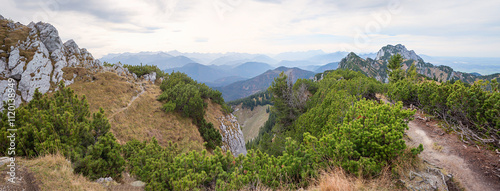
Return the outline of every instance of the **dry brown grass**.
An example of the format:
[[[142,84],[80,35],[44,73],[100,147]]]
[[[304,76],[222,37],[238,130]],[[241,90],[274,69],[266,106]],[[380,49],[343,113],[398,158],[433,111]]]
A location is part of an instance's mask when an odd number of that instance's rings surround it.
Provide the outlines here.
[[[411,149],[407,148],[405,151],[392,161],[392,169],[387,165],[378,176],[370,178],[362,177],[356,177],[347,173],[342,168],[333,168],[322,171],[320,177],[316,180],[312,181],[311,185],[314,185],[307,190],[345,191],[366,190],[405,190],[397,181],[400,179],[406,180],[405,174],[407,174],[411,171],[418,172],[424,169],[422,160],[417,157],[413,157],[411,153]]]
[[[224,116],[224,114],[220,105],[214,103],[210,100],[205,100],[205,103],[207,103],[207,106],[204,118],[209,122],[213,123],[214,127],[218,130],[220,131],[220,125],[221,125],[218,119],[217,118]]]
[[[356,179],[351,177],[348,177],[343,170],[339,169],[335,169],[337,170],[332,170],[329,172],[322,172],[319,180],[317,189],[327,191],[354,191],[356,187]]]
[[[372,179],[368,179],[360,177],[355,177],[346,173],[343,169],[339,168],[333,168],[322,172],[318,180],[314,181],[314,186],[313,186],[307,190],[335,191],[346,191],[369,190],[398,190],[392,182],[390,177],[390,173],[387,169],[382,172],[380,176]]]
[[[73,89],[77,95],[86,95],[90,108],[91,112],[97,112],[101,106],[105,111],[107,116],[109,116],[117,110],[121,108],[126,106],[131,98],[139,93],[141,90],[140,86],[135,84],[129,83],[126,79],[115,74],[115,73],[106,72],[96,74],[92,77],[94,82],[89,82],[85,80],[75,80],[75,83],[71,84],[69,87]],[[65,69],[66,71],[73,70],[78,70],[76,69]],[[78,71],[82,73],[84,71]]]
[[[89,74],[82,68],[66,68],[64,72],[72,77],[75,72],[78,76],[74,83],[69,86],[80,96],[85,95],[89,104],[91,112],[97,112],[100,106],[104,109],[111,125],[111,130],[117,139],[119,143],[124,144],[128,141],[135,139],[142,141],[149,140],[154,136],[162,146],[166,146],[169,141],[176,142],[183,151],[198,150],[203,150],[203,140],[198,131],[197,127],[193,124],[191,119],[185,118],[176,113],[166,113],[161,110],[162,103],[156,100],[161,91],[157,85],[145,85],[145,92],[135,99],[129,107],[128,105],[133,97],[137,96],[142,90],[141,85],[139,84],[128,82],[126,78],[118,76],[117,74],[108,72],[95,74]],[[91,77],[80,79],[80,76],[86,76],[87,74]]]
[[[30,28],[26,27],[27,26],[22,26],[18,28],[12,29],[11,28],[7,26],[10,21],[6,20],[0,20],[0,40],[3,46],[4,45],[5,45],[4,50],[7,52],[11,52],[10,47],[15,45],[20,41],[24,41],[29,35]]]
[[[34,173],[35,179],[41,183],[40,188],[43,190],[61,190],[65,191],[74,190],[91,191],[106,190],[106,188],[100,184],[92,181],[81,175],[74,173],[70,162],[65,159],[62,155],[57,154],[55,155],[49,155],[42,157],[37,158],[30,160],[21,160],[21,164],[27,167]]]
[[[63,79],[67,80],[71,80],[74,78],[74,74],[75,74],[77,75],[75,80],[83,82],[90,82],[91,80],[86,69],[82,67],[64,67],[66,68],[62,68],[63,74]]]
[[[126,109],[122,112],[115,115],[110,120],[112,127],[112,131],[120,142],[123,144],[127,141],[134,139],[142,141],[145,140],[149,140],[154,136],[160,144],[165,146],[170,141],[178,144],[183,151],[198,150],[203,150],[203,140],[198,131],[198,128],[193,124],[191,119],[185,118],[176,113],[166,113],[161,109],[162,103],[156,100],[157,96],[162,92],[157,85],[148,85],[146,88],[145,93],[140,96]]]

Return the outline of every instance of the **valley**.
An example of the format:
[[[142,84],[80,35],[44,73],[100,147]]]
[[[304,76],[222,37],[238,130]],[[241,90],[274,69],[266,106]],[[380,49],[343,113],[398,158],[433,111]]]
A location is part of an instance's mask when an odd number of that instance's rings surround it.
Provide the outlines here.
[[[245,142],[247,142],[251,140],[257,136],[260,129],[268,119],[269,117],[269,113],[265,111],[271,106],[269,105],[266,105],[262,106],[256,106],[252,111],[248,108],[242,108],[241,106],[237,106],[234,110],[235,110],[233,113],[241,124],[242,130],[245,138]]]

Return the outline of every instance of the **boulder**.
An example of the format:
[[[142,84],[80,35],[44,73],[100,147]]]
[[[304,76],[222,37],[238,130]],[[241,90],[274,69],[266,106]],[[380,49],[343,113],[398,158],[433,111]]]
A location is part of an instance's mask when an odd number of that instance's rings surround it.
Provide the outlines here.
[[[38,31],[40,35],[39,37],[50,53],[58,49],[60,49],[64,47],[58,33],[57,29],[52,25],[47,23],[39,22],[35,24],[35,26]]]
[[[81,54],[80,52],[80,48],[78,46],[74,41],[75,40],[71,39],[69,40],[63,44],[66,49],[67,53],[67,54],[71,55],[76,54]]]
[[[144,75],[144,79],[153,83],[155,83],[157,77],[156,76],[156,72],[151,72],[153,73],[147,74]]]

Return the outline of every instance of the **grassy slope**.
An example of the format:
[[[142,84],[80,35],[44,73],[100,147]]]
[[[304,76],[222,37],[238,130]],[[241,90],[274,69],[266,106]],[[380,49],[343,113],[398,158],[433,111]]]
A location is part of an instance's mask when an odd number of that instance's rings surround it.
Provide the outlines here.
[[[131,83],[124,78],[112,73],[104,73],[96,74],[93,82],[78,81],[69,86],[79,95],[86,95],[90,107],[92,112],[97,111],[99,107],[103,107],[108,117],[112,116],[109,120],[111,124],[111,130],[121,144],[132,139],[142,140],[150,140],[153,136],[156,137],[160,144],[165,145],[169,141],[179,144],[180,148],[184,151],[195,150],[201,150],[203,147],[203,140],[198,131],[196,126],[192,124],[191,120],[174,113],[166,113],[160,109],[163,104],[155,99],[161,92],[158,86],[150,84],[145,86],[145,92],[138,97],[128,108],[115,115],[114,113],[121,110],[129,104],[130,100],[141,92],[141,84]]]
[[[269,115],[269,114],[265,112],[269,105],[263,106],[259,106],[255,107],[253,111],[247,108],[248,109],[242,109],[240,104],[240,106],[236,107],[240,110],[234,112],[234,113],[237,117],[238,121],[240,122],[243,133],[245,138],[245,142],[246,142],[253,139],[254,138],[258,136],[259,130],[264,124],[268,119]]]
[[[117,75],[109,72],[101,73],[93,75],[93,82],[89,82],[91,78],[85,79],[77,79],[75,83],[68,86],[71,88],[80,96],[85,95],[89,104],[90,110],[92,112],[97,112],[101,106],[105,111],[107,116],[109,116],[120,108],[126,106],[131,98],[139,93],[141,90],[140,86],[136,84],[129,83],[126,78]],[[66,71],[70,71],[67,68]]]
[[[112,131],[121,142],[122,144],[134,138],[140,140],[150,140],[154,135],[161,145],[166,145],[167,141],[171,141],[179,144],[183,151],[195,150],[199,150],[203,149],[203,140],[198,131],[197,127],[193,124],[191,119],[181,117],[178,113],[166,113],[161,110],[162,103],[156,100],[157,96],[162,92],[157,85],[148,85],[146,88],[146,92],[139,97],[131,104],[129,108],[114,116],[110,121],[112,125]]]

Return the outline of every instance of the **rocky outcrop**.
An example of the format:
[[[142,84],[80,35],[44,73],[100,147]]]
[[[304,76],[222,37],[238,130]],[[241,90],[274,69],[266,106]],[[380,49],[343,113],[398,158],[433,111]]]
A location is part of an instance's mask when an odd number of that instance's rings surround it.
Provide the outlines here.
[[[244,137],[239,124],[236,118],[233,114],[231,114],[226,116],[222,116],[218,119],[220,123],[220,127],[222,138],[223,145],[221,147],[223,151],[225,151],[229,149],[233,154],[235,156],[239,156],[237,155],[242,154],[246,155],[247,151],[245,145]]]
[[[102,70],[104,72],[109,72],[116,73],[118,76],[125,77],[130,81],[134,81],[138,79],[137,75],[134,73],[132,73],[120,63],[116,63],[111,66],[104,66]]]
[[[418,61],[423,59],[412,50],[407,50],[405,46],[400,44],[395,45],[397,46],[389,45],[388,45],[380,49],[376,56],[375,60],[388,60],[392,55],[399,54],[405,59],[409,60],[413,60]]]
[[[37,87],[42,94],[53,91],[57,89],[57,84],[62,81],[66,84],[70,84],[71,80],[66,81],[63,77],[63,68],[68,67],[74,67],[97,68],[101,67],[101,63],[93,58],[91,54],[85,49],[80,49],[72,39],[63,44],[59,36],[56,28],[50,24],[41,22],[35,23],[31,23],[27,26],[17,23],[13,23],[2,18],[1,22],[7,23],[7,32],[19,37],[18,42],[13,42],[11,46],[5,44],[0,47],[0,98],[5,99],[7,95],[8,87],[8,78],[12,78],[16,80],[16,84],[13,89],[17,92],[16,99],[16,103],[17,107],[21,102],[26,102],[31,100]],[[27,34],[22,32],[27,30]],[[3,104],[4,103],[0,103],[0,108]]]
[[[149,81],[153,83],[154,84],[157,78],[156,72],[153,72],[149,74],[146,74],[142,77],[147,81]]]

